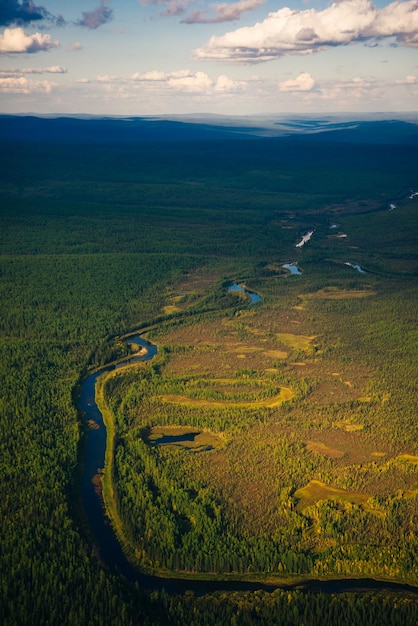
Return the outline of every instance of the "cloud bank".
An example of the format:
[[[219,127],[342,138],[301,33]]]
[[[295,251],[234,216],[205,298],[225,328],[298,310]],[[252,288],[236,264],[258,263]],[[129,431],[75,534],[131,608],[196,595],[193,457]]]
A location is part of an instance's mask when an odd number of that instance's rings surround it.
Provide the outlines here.
[[[24,77],[14,78],[0,78],[0,92],[30,95],[31,94],[50,93],[53,87],[53,85],[47,81],[31,81]]]
[[[371,43],[388,38],[395,38],[396,44],[418,48],[418,0],[396,1],[381,9],[376,9],[370,0],[341,0],[321,11],[310,9],[298,11],[286,7],[269,14],[265,20],[250,27],[241,28],[221,36],[213,36],[205,46],[195,51],[195,58],[242,63],[257,63],[276,59],[286,55],[308,55],[335,46],[347,45],[358,42]]]
[[[0,33],[0,54],[34,53],[41,51],[45,51],[59,46],[59,42],[52,42],[50,35],[37,33],[28,36],[21,27],[16,28],[6,28],[3,33]]]
[[[285,92],[296,92],[311,91],[315,85],[315,81],[309,73],[302,73],[295,79],[286,81],[279,83],[279,87],[280,91]]]

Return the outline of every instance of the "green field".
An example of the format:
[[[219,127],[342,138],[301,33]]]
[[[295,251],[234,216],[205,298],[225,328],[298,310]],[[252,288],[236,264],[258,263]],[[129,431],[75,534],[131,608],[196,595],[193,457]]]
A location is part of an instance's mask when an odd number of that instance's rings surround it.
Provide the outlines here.
[[[103,483],[105,501],[124,550],[135,566],[168,576],[287,582],[316,578],[371,578],[418,586],[418,487],[417,388],[418,372],[417,277],[418,197],[408,197],[418,189],[418,149],[408,144],[375,145],[280,138],[101,145],[22,142],[2,144],[0,202],[1,376],[0,425],[0,617],[2,624],[254,624],[413,624],[418,616],[416,596],[360,593],[318,595],[296,591],[212,593],[199,597],[144,590],[102,567],[81,505],[80,490],[86,425],[74,404],[82,377],[109,362],[121,360],[130,349],[119,338],[141,327],[160,350],[152,361],[128,366],[101,378],[100,397],[111,437]],[[227,288],[238,280],[263,297],[253,306]],[[161,445],[159,438],[194,433],[193,441]],[[295,260],[303,274],[293,277],[281,266]],[[314,230],[311,240],[299,249],[296,245],[307,231]]]

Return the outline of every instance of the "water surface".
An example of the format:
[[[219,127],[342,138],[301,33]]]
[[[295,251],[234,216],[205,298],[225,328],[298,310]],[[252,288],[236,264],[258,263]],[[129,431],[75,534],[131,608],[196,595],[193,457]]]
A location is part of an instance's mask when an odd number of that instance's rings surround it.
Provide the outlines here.
[[[296,262],[290,262],[292,263],[287,263],[282,265],[283,268],[289,270],[292,276],[293,275],[302,275],[302,273],[298,267]]]
[[[228,288],[228,292],[232,292],[237,291],[243,293],[245,293],[250,299],[250,304],[252,305],[258,302],[262,299],[260,295],[256,293],[245,288],[244,285],[235,283]]]

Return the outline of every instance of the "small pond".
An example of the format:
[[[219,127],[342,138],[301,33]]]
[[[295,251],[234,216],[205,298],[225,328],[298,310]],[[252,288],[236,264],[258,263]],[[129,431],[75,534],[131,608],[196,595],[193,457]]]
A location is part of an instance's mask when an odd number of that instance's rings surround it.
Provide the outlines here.
[[[302,273],[298,267],[296,262],[291,262],[282,265],[282,268],[289,270],[291,275],[302,275]]]
[[[160,445],[175,444],[187,442],[194,442],[196,437],[200,432],[189,432],[181,434],[173,435],[162,435],[157,438],[148,440],[150,444],[156,446]]]

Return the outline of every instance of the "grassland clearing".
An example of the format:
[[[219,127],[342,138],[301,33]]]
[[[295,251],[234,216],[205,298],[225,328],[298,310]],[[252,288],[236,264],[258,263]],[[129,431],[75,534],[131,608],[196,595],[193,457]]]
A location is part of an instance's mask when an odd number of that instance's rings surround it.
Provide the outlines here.
[[[294,350],[301,350],[308,353],[312,352],[313,348],[312,343],[316,336],[307,336],[289,333],[280,332],[275,335],[280,342]]]
[[[311,479],[305,487],[300,488],[295,491],[294,497],[299,500],[299,505],[301,509],[303,509],[319,501],[324,500],[333,499],[344,502],[350,502],[354,504],[365,504],[370,497],[368,494],[349,491],[330,486],[316,479]]]
[[[341,421],[335,423],[335,426],[344,430],[347,432],[355,432],[363,430],[364,426],[363,424],[351,422],[349,421]]]
[[[259,400],[238,401],[229,399],[227,393],[223,400],[216,400],[197,398],[183,395],[171,394],[162,395],[160,398],[163,402],[199,407],[212,407],[221,408],[227,405],[232,405],[237,408],[260,408],[264,407],[269,408],[278,407],[283,403],[290,400],[295,395],[293,390],[288,387],[281,387],[280,392],[273,397]]]
[[[321,442],[312,440],[306,441],[306,446],[307,450],[312,452],[326,456],[333,459],[340,458],[345,455],[343,451],[335,448],[332,448]]]
[[[397,456],[397,460],[413,464],[414,465],[418,465],[418,456],[413,455],[409,454],[401,454]]]
[[[164,306],[162,310],[164,315],[171,315],[182,310],[179,306],[172,304],[170,305],[168,305]]]
[[[315,292],[301,296],[304,299],[309,299],[313,298],[329,300],[337,300],[358,299],[371,297],[377,293],[374,289],[346,289],[335,287],[326,287],[328,288],[321,289]]]

